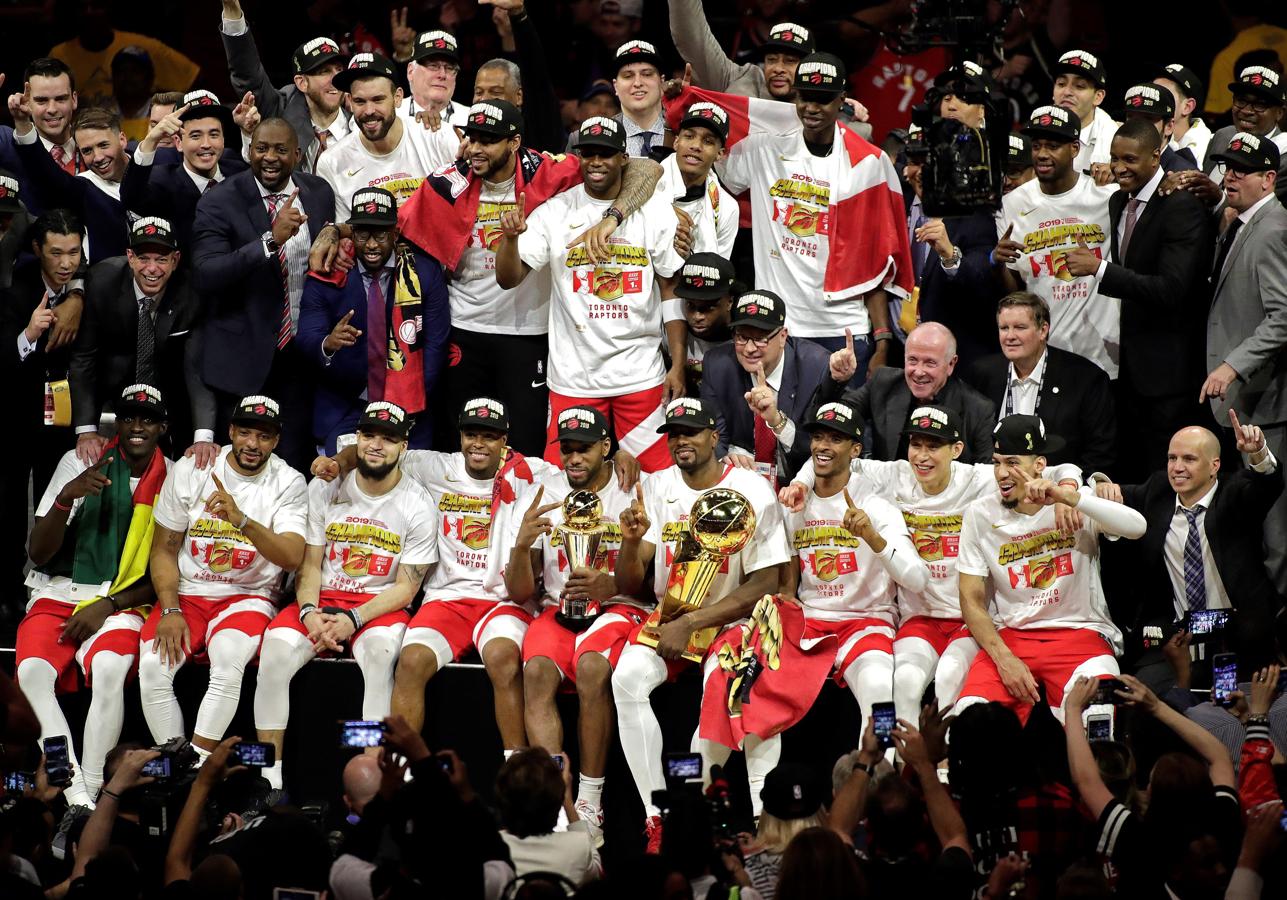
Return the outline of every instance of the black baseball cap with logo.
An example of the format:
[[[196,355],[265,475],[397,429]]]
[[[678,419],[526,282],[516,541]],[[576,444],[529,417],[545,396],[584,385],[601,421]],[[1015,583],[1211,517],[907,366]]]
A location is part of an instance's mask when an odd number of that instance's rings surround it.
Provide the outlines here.
[[[412,55],[412,60],[418,62],[436,58],[446,60],[458,66],[460,62],[457,39],[451,34],[442,30],[432,30],[417,34]]]
[[[405,439],[415,422],[401,406],[387,401],[373,401],[368,404],[359,418],[356,427],[356,431],[373,431],[383,433],[399,439]]]
[[[281,425],[280,408],[278,402],[269,397],[264,395],[250,395],[241,399],[230,418],[230,422],[252,425],[267,426],[274,431],[280,431]]]
[[[328,37],[317,37],[299,46],[292,55],[293,74],[310,74],[324,65],[334,62],[344,65],[345,61],[337,42]]]
[[[841,59],[833,54],[825,53],[812,53],[802,58],[797,67],[793,87],[798,91],[831,95],[842,94],[847,91],[847,71]]]
[[[16,176],[8,170],[0,169],[0,214],[17,213],[24,209],[20,201],[21,197],[21,191],[19,182]]]
[[[583,147],[599,147],[621,153],[626,152],[626,141],[624,129],[620,123],[614,119],[595,115],[583,121],[578,131],[575,149]]]
[[[131,249],[136,250],[143,247],[153,247],[162,248],[168,251],[173,251],[177,249],[177,243],[171,223],[166,219],[160,217],[148,216],[136,220],[131,227],[129,244]]]
[[[608,421],[601,411],[591,406],[572,406],[560,412],[556,420],[556,436],[553,442],[566,440],[587,443],[593,443],[608,437],[610,433]]]
[[[1056,106],[1042,106],[1033,110],[1026,125],[1020,130],[1030,138],[1036,137],[1051,138],[1067,142],[1079,141],[1081,132],[1080,123],[1072,117],[1068,110]]]
[[[772,332],[785,326],[785,304],[777,294],[766,290],[751,290],[739,296],[734,305],[730,319],[730,327],[748,326],[758,328],[766,332]]]
[[[1013,132],[1007,135],[1008,141],[1008,146],[1006,162],[1006,168],[1011,171],[1021,171],[1033,166],[1031,147],[1031,142],[1027,135]]]
[[[948,443],[954,443],[962,440],[962,428],[960,418],[955,411],[947,407],[932,405],[925,405],[914,408],[901,432],[906,435],[918,434],[936,438]]]
[[[1264,66],[1248,66],[1240,72],[1236,81],[1229,83],[1228,88],[1234,96],[1248,95],[1282,107],[1287,101],[1280,74]]]
[[[503,403],[491,398],[481,397],[469,400],[463,406],[458,418],[458,427],[462,429],[469,427],[480,427],[507,434],[510,427],[506,409]]]
[[[137,413],[157,420],[166,420],[168,416],[161,392],[157,387],[144,383],[136,383],[126,387],[114,403],[114,409],[117,416],[122,417]]]
[[[352,196],[349,225],[388,228],[396,226],[398,218],[396,198],[388,190],[367,187],[356,190]]]
[[[844,402],[836,401],[819,405],[800,427],[807,432],[825,429],[834,431],[859,441],[862,435],[860,419],[855,408]]]
[[[1132,85],[1125,93],[1122,109],[1123,114],[1129,116],[1139,116],[1166,121],[1172,119],[1175,113],[1174,98],[1169,89],[1149,82]]]
[[[678,280],[674,289],[676,295],[684,299],[702,301],[717,300],[729,294],[732,288],[735,272],[732,263],[718,254],[707,252],[699,252],[689,256],[680,271]]]
[[[1281,162],[1281,154],[1273,140],[1267,137],[1253,135],[1246,132],[1238,132],[1233,135],[1227,148],[1223,151],[1211,155],[1211,159],[1222,162],[1229,168],[1245,173],[1277,170]]]
[[[708,129],[717,136],[722,144],[727,143],[729,132],[729,119],[727,111],[721,106],[708,102],[697,102],[689,106],[679,124],[680,129],[692,127],[702,127]]]
[[[1071,74],[1080,76],[1093,82],[1097,88],[1102,89],[1106,87],[1106,74],[1102,63],[1096,55],[1084,50],[1071,50],[1061,55],[1051,70],[1051,75],[1055,77],[1061,74]]]
[[[332,84],[336,89],[345,92],[350,92],[353,82],[360,79],[374,77],[385,77],[397,85],[397,73],[393,62],[381,53],[363,52],[354,55],[350,60],[346,69],[333,77]]]
[[[186,122],[204,118],[218,118],[226,131],[231,131],[234,127],[232,111],[222,104],[217,95],[207,90],[193,90],[184,95],[180,104],[180,108],[184,106],[188,107],[179,117],[180,121]]]
[[[913,121],[907,129],[907,139],[904,150],[905,154],[909,156],[920,157],[928,155],[930,149],[925,139],[925,133],[923,127]]]
[[[679,427],[703,430],[716,428],[715,415],[701,399],[685,397],[674,400],[667,406],[663,423],[657,429],[657,433],[666,433],[672,428]]]
[[[825,801],[824,790],[813,768],[799,763],[781,763],[766,775],[761,795],[764,811],[781,820],[797,820],[809,818],[817,814]]]
[[[1187,98],[1191,98],[1197,100],[1197,108],[1201,109],[1203,104],[1205,85],[1198,75],[1190,69],[1178,63],[1172,63],[1164,66],[1157,70],[1154,77],[1168,80],[1176,84]]]
[[[933,83],[933,89],[940,98],[947,94],[951,94],[971,103],[982,103],[986,102],[995,84],[990,74],[978,64],[972,61],[966,60],[947,69],[935,76]]]
[[[814,52],[815,43],[809,29],[791,22],[784,22],[772,26],[768,37],[759,47],[760,56],[772,52],[780,52],[791,53],[803,57]]]
[[[1044,424],[1038,416],[1026,414],[1014,414],[1002,418],[994,429],[994,451],[1004,455],[1014,455],[1043,456],[1057,451],[1063,447],[1065,442],[1058,436],[1047,434]]]
[[[510,102],[502,99],[491,99],[474,103],[465,115],[463,129],[466,135],[475,134],[503,138],[510,138],[521,134],[523,129],[523,119],[520,110]]]
[[[621,45],[617,50],[615,56],[615,68],[614,75],[620,71],[624,66],[637,63],[649,63],[660,71],[661,67],[661,58],[655,46],[651,42],[640,40],[631,40]]]

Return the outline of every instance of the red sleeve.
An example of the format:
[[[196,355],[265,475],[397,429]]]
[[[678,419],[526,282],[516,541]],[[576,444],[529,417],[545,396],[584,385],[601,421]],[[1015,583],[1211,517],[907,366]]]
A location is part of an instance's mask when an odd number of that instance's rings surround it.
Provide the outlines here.
[[[1241,753],[1239,776],[1239,795],[1244,812],[1270,801],[1278,800],[1279,796],[1271,765],[1274,750],[1268,726],[1264,724],[1252,724],[1247,729]]]

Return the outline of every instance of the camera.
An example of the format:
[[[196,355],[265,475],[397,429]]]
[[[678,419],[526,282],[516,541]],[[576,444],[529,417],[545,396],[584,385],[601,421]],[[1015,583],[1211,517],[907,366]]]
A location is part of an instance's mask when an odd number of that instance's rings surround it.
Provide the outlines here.
[[[915,0],[912,4],[912,22],[903,32],[886,36],[893,50],[900,55],[914,54],[933,47],[957,47],[979,50],[991,48],[1000,42],[1009,17],[1018,5],[1018,0],[1000,0],[1001,15],[989,23],[986,0]]]
[[[141,789],[138,802],[139,821],[147,839],[168,840],[169,832],[181,809],[186,796],[185,788],[196,778],[197,753],[186,738],[178,736],[149,749],[161,755],[146,764],[141,773],[156,779]]]

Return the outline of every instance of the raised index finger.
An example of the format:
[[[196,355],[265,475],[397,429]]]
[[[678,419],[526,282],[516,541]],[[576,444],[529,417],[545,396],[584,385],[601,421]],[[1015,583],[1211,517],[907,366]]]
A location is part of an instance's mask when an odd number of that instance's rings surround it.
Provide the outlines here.
[[[636,482],[636,495],[638,502],[642,505],[644,502],[644,496],[642,490],[642,482]]]
[[[846,487],[843,490],[843,494],[846,502],[849,509],[855,509],[857,508],[852,499]]]
[[[757,387],[762,387],[766,385],[766,377],[762,362],[756,366],[756,383]]]
[[[1236,410],[1231,407],[1229,410],[1229,416],[1232,426],[1235,431],[1240,431],[1241,427]]]
[[[113,456],[109,454],[105,454],[94,467],[96,469],[101,471],[113,460]]]
[[[854,351],[854,345],[853,334],[851,328],[845,328],[846,346],[846,350],[853,354]]]
[[[225,487],[216,473],[212,472],[211,475],[215,485],[217,489],[221,492],[227,493],[227,492]]]
[[[1010,240],[1014,229],[1014,224],[1011,222],[1002,236],[1002,240]]]

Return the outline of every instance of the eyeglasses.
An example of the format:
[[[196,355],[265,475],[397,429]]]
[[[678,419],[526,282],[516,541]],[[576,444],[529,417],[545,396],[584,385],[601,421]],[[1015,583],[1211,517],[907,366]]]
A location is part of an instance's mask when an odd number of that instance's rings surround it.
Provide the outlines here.
[[[358,245],[365,245],[374,239],[378,243],[382,244],[391,241],[394,232],[390,229],[369,230],[365,229],[353,229],[352,234],[354,242]]]
[[[752,344],[756,347],[762,349],[766,347],[769,343],[781,333],[783,329],[780,327],[771,332],[763,338],[753,338],[743,333],[735,331],[733,337],[735,344]]]
[[[1258,114],[1263,114],[1272,106],[1278,105],[1261,99],[1257,99],[1243,95],[1237,95],[1233,97],[1232,106],[1237,109],[1246,109]]]
[[[456,74],[459,70],[459,66],[451,63],[440,61],[428,61],[417,64],[422,68],[432,73],[439,74]]]

